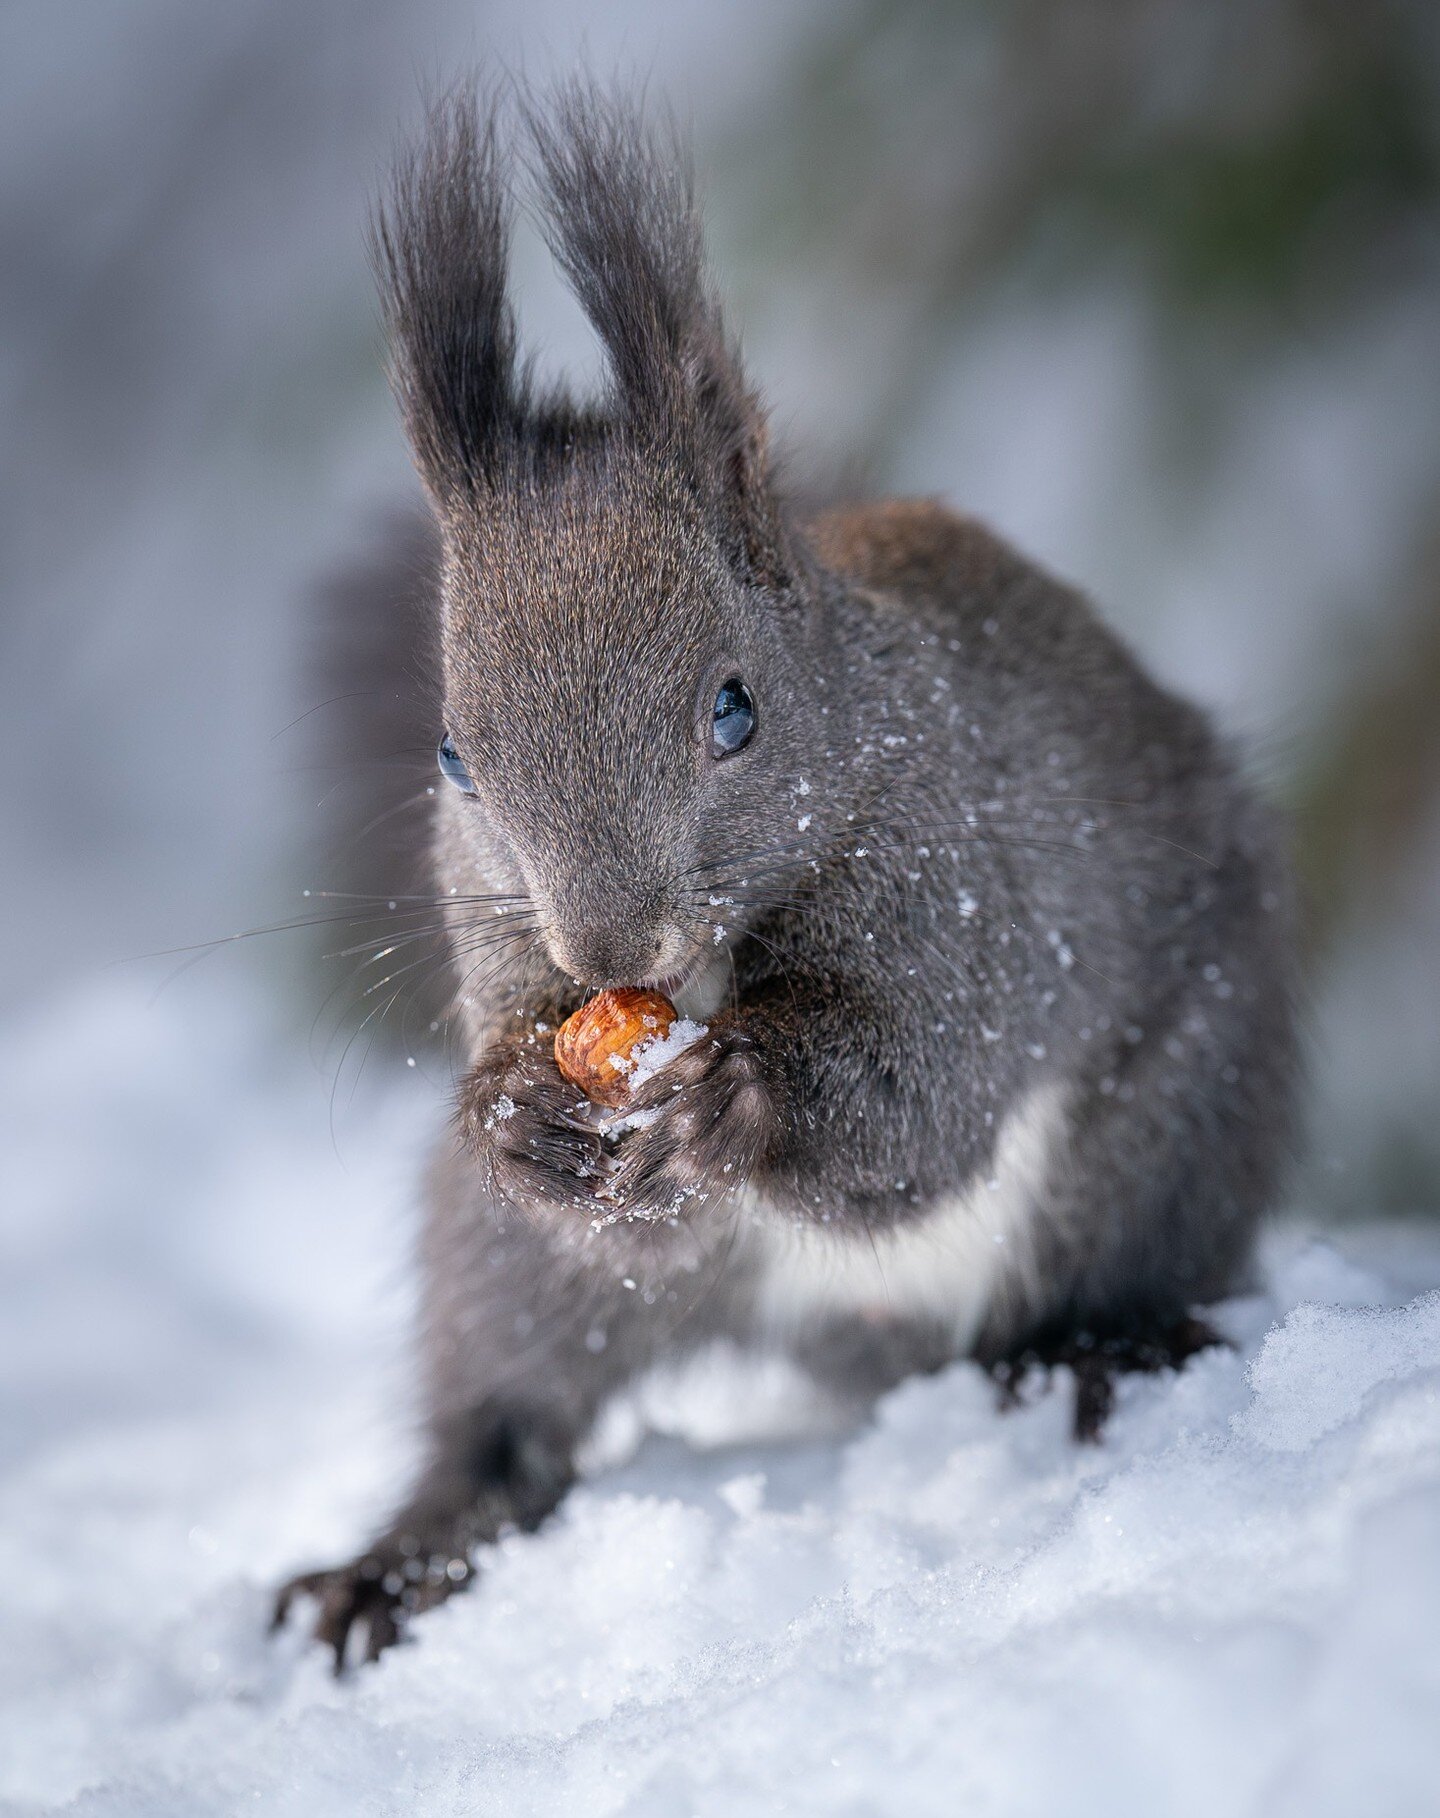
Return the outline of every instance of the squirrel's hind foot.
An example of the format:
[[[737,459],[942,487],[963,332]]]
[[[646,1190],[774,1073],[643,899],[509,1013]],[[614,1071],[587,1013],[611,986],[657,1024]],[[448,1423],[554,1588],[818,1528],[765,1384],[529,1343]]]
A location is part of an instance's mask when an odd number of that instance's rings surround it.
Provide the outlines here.
[[[1122,1375],[1180,1368],[1195,1353],[1228,1342],[1204,1320],[1188,1315],[1176,1320],[1105,1337],[1085,1330],[1030,1343],[1012,1356],[991,1365],[991,1373],[999,1387],[1002,1411],[1018,1405],[1023,1384],[1035,1370],[1049,1372],[1059,1365],[1067,1366],[1074,1374],[1076,1387],[1073,1432],[1077,1443],[1098,1443],[1113,1409],[1117,1379]]]
[[[352,1632],[364,1635],[363,1662],[374,1662],[388,1648],[402,1641],[408,1618],[430,1608],[467,1586],[475,1572],[467,1560],[425,1560],[398,1552],[393,1555],[372,1551],[343,1566],[299,1574],[282,1586],[276,1596],[270,1625],[273,1632],[284,1626],[297,1599],[310,1596],[319,1605],[312,1638],[332,1651],[336,1677],[345,1673],[347,1646]]]

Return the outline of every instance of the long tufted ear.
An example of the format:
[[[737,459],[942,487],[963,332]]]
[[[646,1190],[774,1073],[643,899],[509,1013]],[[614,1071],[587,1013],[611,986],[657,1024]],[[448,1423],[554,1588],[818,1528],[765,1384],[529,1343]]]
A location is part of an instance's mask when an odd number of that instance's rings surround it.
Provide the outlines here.
[[[399,159],[388,201],[377,210],[371,233],[371,250],[389,342],[391,378],[420,475],[440,513],[498,480],[522,433],[524,382],[517,376],[515,327],[505,290],[511,211],[497,149],[494,107],[480,104],[472,86],[455,89],[431,107],[423,136]]]
[[[556,90],[545,105],[526,104],[550,247],[605,347],[614,379],[617,413],[631,432],[679,457],[710,504],[718,509],[735,558],[760,579],[779,586],[785,580],[779,515],[771,492],[764,414],[729,341],[706,273],[702,235],[687,155],[673,130],[657,135],[647,130],[636,106],[580,79]]]

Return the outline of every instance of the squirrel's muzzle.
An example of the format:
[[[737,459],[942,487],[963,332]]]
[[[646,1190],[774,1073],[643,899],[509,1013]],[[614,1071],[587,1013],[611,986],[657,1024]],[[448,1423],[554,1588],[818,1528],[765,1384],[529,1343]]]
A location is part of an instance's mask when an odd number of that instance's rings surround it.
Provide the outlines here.
[[[683,968],[690,945],[666,912],[667,906],[632,891],[617,891],[606,901],[597,901],[588,890],[583,901],[547,904],[542,914],[543,939],[553,962],[566,975],[588,986],[637,985],[667,979]]]

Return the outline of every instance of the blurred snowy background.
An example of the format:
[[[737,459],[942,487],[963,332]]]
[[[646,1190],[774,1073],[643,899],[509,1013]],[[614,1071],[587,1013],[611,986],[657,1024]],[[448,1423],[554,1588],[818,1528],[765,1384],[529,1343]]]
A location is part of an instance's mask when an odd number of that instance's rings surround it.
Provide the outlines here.
[[[701,1773],[691,1745],[708,1698],[795,1697],[799,1757],[756,1716],[790,1811],[944,1810],[962,1740],[978,1810],[1028,1810],[1001,1768],[1044,1742],[1015,1715],[1041,1680],[1067,1725],[1054,1784],[1064,1810],[1088,1809],[1068,1766],[1102,1740],[1095,1799],[1108,1811],[1231,1811],[1240,1781],[1275,1810],[1328,1811],[1364,1757],[1305,1750],[1346,1712],[1400,1766],[1392,1811],[1408,1811],[1410,1661],[1382,1712],[1355,1705],[1440,1595],[1435,1573],[1384,1577],[1440,1509],[1423,1450],[1437,1396],[1433,1315],[1343,1315],[1362,1301],[1398,1306],[1440,1272],[1440,14],[1424,0],[963,0],[577,6],[573,0],[64,0],[0,8],[0,832],[8,936],[0,947],[1,1579],[17,1625],[0,1681],[0,1810],[316,1812],[331,1749],[352,1751],[356,1787],[409,1787],[374,1810],[763,1811],[740,1730]],[[464,1659],[458,1678],[417,1650],[385,1670],[405,1701],[492,1700],[490,1792],[382,1702],[333,1703],[314,1663],[263,1653],[253,1634],[265,1576],[351,1543],[393,1478],[403,1441],[404,1258],[416,1160],[443,1107],[443,1057],[395,1038],[344,1049],[367,1007],[313,930],[235,942],[185,971],[142,956],[306,913],[305,889],[363,888],[375,761],[324,672],[322,587],[414,490],[383,380],[362,237],[367,201],[425,82],[498,61],[539,78],[584,54],[597,69],[641,72],[693,129],[718,271],[803,482],[944,494],[1087,587],[1154,665],[1250,741],[1267,786],[1293,807],[1314,910],[1315,1110],[1296,1216],[1329,1227],[1349,1259],[1285,1248],[1234,1332],[1249,1349],[1187,1389],[1148,1385],[1110,1464],[1070,1460],[1042,1410],[997,1434],[965,1374],[903,1392],[872,1441],[817,1442],[796,1464],[692,1465],[653,1447],[560,1535],[548,1591],[521,1549],[488,1616],[473,1599],[436,1619]],[[1219,1510],[1205,1568],[1174,1580],[1152,1553],[1127,1559],[1138,1630],[1104,1601],[1120,1580],[1074,1537],[1104,1517],[1153,1534],[1193,1507],[1197,1481]],[[590,337],[528,234],[515,273],[523,327],[546,368],[593,372]],[[916,1689],[996,1664],[996,1693],[958,1738]],[[920,1727],[836,1753],[830,1728],[888,1690]],[[1225,1496],[1273,1502],[1271,1552],[1227,1553]],[[547,1655],[530,1641],[508,1706],[505,1609],[526,1629],[571,1619],[580,1627]],[[933,1437],[907,1480],[882,1435],[909,1420],[968,1455],[983,1496]],[[774,1621],[811,1623],[815,1669],[743,1618],[785,1580]],[[886,1641],[901,1596],[947,1637],[905,1664]],[[689,1592],[667,1603],[620,1569],[675,1547]],[[1265,1583],[1238,1629],[1212,1631],[1215,1585]],[[1073,1625],[1042,1672],[1020,1609]],[[1121,1721],[1127,1667],[1156,1661],[1162,1687]],[[1313,1798],[1259,1742],[1260,1723],[1311,1764]],[[1349,1433],[1293,1479],[1254,1463]],[[603,1727],[620,1708],[613,1744],[658,1765],[650,1779],[606,1765]],[[1281,1573],[1291,1493],[1314,1543]],[[1331,1414],[1297,1414],[1298,1384],[1324,1378]]]

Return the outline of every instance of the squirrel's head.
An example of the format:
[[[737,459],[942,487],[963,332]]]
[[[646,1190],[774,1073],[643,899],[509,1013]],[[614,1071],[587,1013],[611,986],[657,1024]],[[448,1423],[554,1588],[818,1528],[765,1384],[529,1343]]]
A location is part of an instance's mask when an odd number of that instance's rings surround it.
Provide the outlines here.
[[[550,959],[584,983],[679,982],[746,921],[797,840],[808,782],[828,724],[813,646],[815,617],[803,565],[772,488],[763,415],[744,378],[705,278],[699,227],[683,157],[646,134],[629,107],[577,86],[526,118],[552,249],[602,340],[611,379],[606,397],[591,407],[536,391],[518,360],[505,280],[509,211],[492,118],[483,127],[469,96],[437,107],[423,143],[403,165],[374,237],[398,399],[443,540],[442,646],[445,695],[439,859],[443,887],[467,896],[501,888],[529,900]]]

